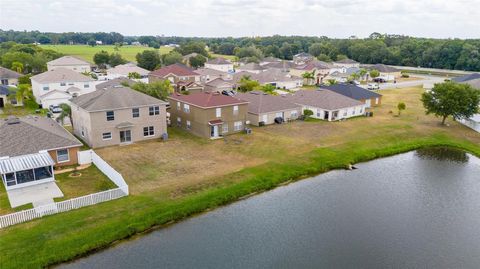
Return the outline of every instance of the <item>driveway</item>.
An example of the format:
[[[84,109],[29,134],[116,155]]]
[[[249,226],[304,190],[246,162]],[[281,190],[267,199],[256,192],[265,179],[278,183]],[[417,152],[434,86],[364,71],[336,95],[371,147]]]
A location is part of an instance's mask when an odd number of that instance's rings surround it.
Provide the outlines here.
[[[6,191],[10,202],[11,207],[14,208],[23,205],[32,203],[34,207],[36,207],[54,203],[53,198],[63,197],[63,193],[58,187],[55,182],[48,182],[39,184],[20,188]]]

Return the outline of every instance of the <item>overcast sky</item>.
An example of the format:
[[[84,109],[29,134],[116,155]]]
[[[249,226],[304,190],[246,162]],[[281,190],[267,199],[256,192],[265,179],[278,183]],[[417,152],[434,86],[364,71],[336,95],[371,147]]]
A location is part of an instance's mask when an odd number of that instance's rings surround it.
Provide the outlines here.
[[[480,0],[69,0],[58,1],[52,0],[0,0],[0,29],[35,30],[53,32],[79,32],[114,31],[126,35],[206,36],[210,37],[231,36],[301,35],[339,37],[348,37],[352,35],[364,37],[373,32],[402,34],[415,36],[443,38],[447,37],[470,38],[480,38]]]

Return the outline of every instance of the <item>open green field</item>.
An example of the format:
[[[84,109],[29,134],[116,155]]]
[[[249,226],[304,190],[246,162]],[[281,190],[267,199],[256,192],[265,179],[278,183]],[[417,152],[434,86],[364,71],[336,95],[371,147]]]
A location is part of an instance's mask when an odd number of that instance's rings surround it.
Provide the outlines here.
[[[421,87],[380,91],[383,95],[382,106],[373,109],[374,117],[360,117],[340,122],[308,121],[298,121],[291,123],[254,128],[252,135],[238,134],[214,141],[195,137],[177,128],[169,128],[170,139],[166,142],[150,141],[119,147],[109,147],[95,151],[123,175],[130,187],[131,195],[117,200],[39,219],[0,230],[0,268],[38,268],[73,259],[149,229],[159,227],[237,200],[250,194],[268,190],[280,185],[334,169],[344,168],[351,163],[357,163],[429,146],[449,146],[459,148],[480,156],[480,134],[452,121],[446,126],[439,125],[439,119],[425,115],[420,101]],[[399,101],[406,103],[407,108],[399,118],[395,113]]]
[[[40,45],[42,48],[55,50],[66,55],[71,55],[79,57],[84,59],[92,63],[94,54],[102,50],[104,50],[110,53],[114,52],[115,45],[101,45],[92,47],[87,45]],[[152,48],[140,46],[121,46],[118,51],[126,60],[135,62],[137,60],[135,58],[136,54],[145,50],[156,50]],[[166,54],[173,49],[172,48],[166,47],[161,47],[158,50],[160,54]]]

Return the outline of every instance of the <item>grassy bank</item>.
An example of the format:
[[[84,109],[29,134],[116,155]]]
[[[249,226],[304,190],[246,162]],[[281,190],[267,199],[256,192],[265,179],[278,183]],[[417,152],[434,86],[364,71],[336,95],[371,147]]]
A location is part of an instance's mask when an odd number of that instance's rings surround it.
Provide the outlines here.
[[[434,135],[430,137],[407,140],[395,140],[387,139],[380,145],[376,143],[347,144],[337,147],[316,149],[303,156],[301,160],[286,160],[278,163],[270,162],[256,167],[248,168],[224,177],[224,183],[209,188],[191,192],[174,199],[164,199],[160,202],[144,196],[133,196],[113,202],[53,216],[29,223],[8,228],[0,233],[1,268],[35,268],[69,260],[106,246],[119,239],[126,238],[155,226],[161,225],[180,220],[197,213],[235,201],[248,194],[269,190],[287,181],[292,181],[321,173],[332,169],[343,168],[349,163],[361,162],[400,153],[427,146],[448,146],[463,149],[480,157],[480,147],[472,143],[458,140],[442,135]],[[108,211],[111,213],[98,218],[98,212]]]
[[[152,141],[125,146],[100,149],[96,151],[123,175],[130,187],[131,195],[125,198],[98,205],[47,217],[0,230],[0,268],[35,268],[68,260],[107,246],[120,239],[126,238],[150,228],[167,224],[206,210],[227,204],[247,195],[271,189],[286,182],[293,181],[333,169],[345,167],[349,163],[356,163],[428,146],[448,146],[464,149],[480,157],[480,135],[454,122],[449,122],[449,127],[438,126],[438,119],[425,115],[419,99],[422,90],[418,88],[383,90],[382,106],[374,109],[374,117],[363,117],[340,122],[296,122],[253,129],[253,135],[233,135],[224,140],[211,141],[194,137],[176,128],[169,129],[169,142]],[[407,108],[400,117],[396,117],[389,111],[396,111],[396,105],[401,101],[407,103]]]

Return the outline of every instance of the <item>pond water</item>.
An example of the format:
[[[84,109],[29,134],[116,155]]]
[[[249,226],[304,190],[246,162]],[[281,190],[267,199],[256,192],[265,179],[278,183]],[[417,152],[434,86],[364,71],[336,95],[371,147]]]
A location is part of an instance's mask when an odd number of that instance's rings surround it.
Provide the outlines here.
[[[300,181],[250,198],[151,233],[103,251],[61,266],[63,268],[420,268],[478,268],[480,264],[480,159],[460,151],[441,148],[433,148],[411,152],[356,165],[359,169],[351,171],[338,170]]]

